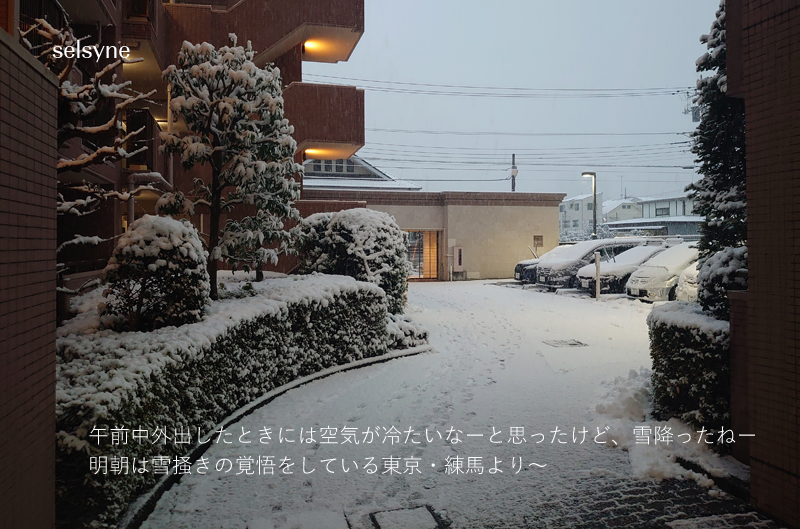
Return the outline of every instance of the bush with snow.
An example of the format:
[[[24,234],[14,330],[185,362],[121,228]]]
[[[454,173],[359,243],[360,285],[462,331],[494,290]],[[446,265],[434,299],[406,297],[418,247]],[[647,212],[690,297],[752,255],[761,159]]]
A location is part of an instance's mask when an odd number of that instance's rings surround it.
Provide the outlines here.
[[[131,223],[130,230],[121,237],[105,270],[106,293],[107,299],[102,311],[104,325],[120,330],[145,331],[171,325],[177,326],[198,321],[203,316],[209,301],[209,279],[206,267],[207,254],[196,230],[189,221],[146,215]]]
[[[301,273],[316,272],[349,276],[378,285],[386,292],[389,313],[402,314],[411,265],[408,259],[407,234],[403,232],[390,214],[363,208],[357,208],[331,213],[319,213],[308,217],[302,222],[299,248]]]
[[[699,271],[697,280],[698,284],[698,301],[705,311],[718,319],[729,320],[729,304],[727,291],[747,290],[748,283],[747,276],[747,268],[748,250],[746,246],[736,248],[728,247],[714,254],[705,261]]]
[[[61,514],[75,513],[75,519],[61,519],[71,527],[80,527],[77,517],[94,527],[115,523],[124,509],[139,495],[150,489],[161,476],[153,473],[149,464],[147,473],[94,474],[89,465],[91,456],[127,457],[130,462],[157,455],[172,459],[188,456],[201,436],[211,433],[226,416],[274,388],[327,368],[386,353],[388,340],[385,293],[376,286],[346,277],[313,275],[282,278],[252,284],[257,293],[251,297],[213,302],[202,322],[144,332],[119,332],[100,328],[96,303],[102,298],[92,291],[75,304],[83,311],[58,330],[56,426],[57,432],[58,481],[57,508]],[[154,433],[158,427],[172,439],[176,431],[189,432],[191,443],[183,445],[172,442],[151,446],[152,438],[142,445],[134,442],[115,444],[90,437],[93,427],[139,429]]]
[[[428,333],[427,329],[407,316],[398,314],[393,314],[389,313],[387,319],[387,348],[391,350],[404,349],[423,345],[428,343]]]
[[[698,304],[678,301],[653,308],[647,320],[649,326],[651,354],[653,365],[652,387],[653,395],[653,414],[659,421],[675,417],[697,428],[705,427],[708,431],[715,432],[730,425],[729,403],[730,399],[730,327],[728,322],[716,319],[704,313]]]

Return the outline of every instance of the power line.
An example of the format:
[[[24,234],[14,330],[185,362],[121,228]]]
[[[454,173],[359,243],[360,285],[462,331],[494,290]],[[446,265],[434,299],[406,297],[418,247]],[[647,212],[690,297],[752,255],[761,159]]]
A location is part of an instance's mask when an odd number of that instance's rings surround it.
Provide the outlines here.
[[[363,89],[375,91],[431,95],[498,97],[525,98],[599,98],[622,97],[671,96],[681,94],[689,94],[695,91],[693,87],[620,88],[550,88],[506,87],[421,83],[377,80],[371,79],[342,77],[317,74],[306,74],[311,77],[365,83],[378,86],[362,86]],[[399,87],[415,87],[413,88],[397,88]]]
[[[490,151],[495,152],[499,151],[514,152],[534,152],[538,151],[549,152],[558,150],[569,151],[573,151],[603,149],[629,149],[643,147],[661,147],[687,145],[691,144],[690,140],[685,141],[649,144],[627,145],[600,146],[594,147],[560,147],[538,148],[515,148],[511,147],[507,148],[481,149],[473,147],[456,147],[408,144],[369,142],[363,148],[369,148],[374,145],[392,147],[404,147],[427,150],[467,150],[472,152],[481,151]]]
[[[448,164],[455,164],[471,166],[478,165],[489,165],[494,166],[499,165],[495,162],[487,162],[477,161],[463,162],[446,160],[438,161],[418,159],[409,159],[383,158],[378,157],[370,160],[397,162],[406,163],[425,163]],[[662,168],[685,169],[694,169],[694,167],[673,165],[662,165],[608,164],[591,164],[595,167],[607,167],[614,168],[618,167],[629,168]],[[584,163],[579,164],[563,163],[519,163],[518,167],[526,166],[575,167],[587,165]]]
[[[620,133],[532,133],[510,132],[459,131],[441,131],[402,129],[372,128],[365,128],[366,131],[375,132],[415,134],[450,135],[479,135],[502,136],[635,136],[658,135],[686,135],[690,132],[642,132]]]

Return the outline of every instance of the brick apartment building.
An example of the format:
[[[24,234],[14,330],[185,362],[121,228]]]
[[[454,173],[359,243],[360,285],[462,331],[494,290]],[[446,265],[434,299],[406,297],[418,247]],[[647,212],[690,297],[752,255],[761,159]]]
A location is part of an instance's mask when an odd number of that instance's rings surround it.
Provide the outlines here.
[[[732,408],[733,430],[756,434],[747,444],[737,443],[735,454],[750,464],[751,474],[750,495],[754,506],[792,527],[800,527],[800,356],[800,295],[800,236],[797,228],[800,222],[800,50],[800,2],[793,0],[728,0],[727,5],[727,33],[728,95],[744,98],[746,109],[749,291],[731,293],[732,371]]]
[[[281,70],[284,84],[285,113],[295,128],[299,162],[306,152],[316,158],[346,159],[364,145],[364,93],[354,87],[310,84],[302,81],[302,61],[338,62],[347,60],[364,32],[364,0],[190,0],[167,3],[157,0],[50,0],[0,0],[0,257],[0,420],[4,434],[0,443],[0,513],[0,528],[54,528],[55,460],[55,330],[57,319],[56,281],[66,286],[78,285],[101,272],[112,246],[88,247],[59,254],[59,261],[68,264],[68,272],[56,279],[56,245],[75,234],[109,236],[121,233],[131,219],[153,211],[156,195],[144,193],[126,206],[112,201],[97,212],[57,227],[56,211],[57,183],[89,181],[118,192],[138,184],[130,175],[155,170],[177,189],[189,190],[193,178],[206,176],[202,167],[185,174],[177,161],[160,154],[158,132],[169,128],[167,109],[168,92],[160,71],[175,61],[182,41],[208,42],[216,46],[228,44],[228,33],[236,33],[240,42],[252,41],[259,66],[273,61]],[[76,35],[104,45],[125,45],[144,61],[119,68],[118,79],[131,80],[133,88],[143,92],[158,89],[151,101],[128,110],[125,117],[128,127],[145,129],[130,147],[149,146],[147,152],[113,166],[97,165],[79,172],[56,174],[57,80],[19,42],[18,28],[28,28],[36,18],[45,18],[56,27],[63,24],[65,12]],[[72,82],[82,82],[106,64],[81,59],[71,73]],[[72,157],[86,151],[79,139],[64,146],[60,153]],[[300,201],[299,210],[315,211],[346,206]],[[207,229],[207,213],[199,208],[193,222]],[[180,131],[184,124],[176,120],[173,130]]]

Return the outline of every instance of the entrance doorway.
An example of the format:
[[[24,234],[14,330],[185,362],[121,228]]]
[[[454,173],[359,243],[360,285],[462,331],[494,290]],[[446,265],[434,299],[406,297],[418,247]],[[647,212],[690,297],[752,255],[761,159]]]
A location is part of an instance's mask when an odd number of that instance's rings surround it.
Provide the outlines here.
[[[438,278],[438,264],[439,260],[438,249],[438,231],[415,231],[413,232],[408,232],[408,255],[412,265],[412,269],[409,279],[427,279],[434,280]]]

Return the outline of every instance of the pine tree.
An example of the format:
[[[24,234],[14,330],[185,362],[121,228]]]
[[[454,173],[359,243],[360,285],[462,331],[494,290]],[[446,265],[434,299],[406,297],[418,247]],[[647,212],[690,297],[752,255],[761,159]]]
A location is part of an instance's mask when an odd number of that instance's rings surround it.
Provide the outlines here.
[[[700,40],[707,45],[708,51],[696,61],[697,72],[712,72],[711,76],[701,78],[697,84],[698,93],[694,101],[702,108],[702,120],[694,133],[692,150],[700,167],[701,179],[687,186],[686,190],[694,201],[694,210],[706,218],[701,227],[700,254],[702,263],[725,247],[739,247],[746,244],[747,233],[746,220],[745,117],[744,100],[727,96],[726,43],[725,21],[726,17],[725,0],[722,0],[709,34],[701,36]]]
[[[230,34],[231,45],[215,49],[210,43],[194,44],[184,42],[178,57],[178,64],[168,67],[162,74],[172,87],[171,109],[182,116],[190,131],[186,136],[161,132],[165,152],[180,153],[184,168],[209,163],[212,173],[210,183],[195,178],[193,203],[208,206],[210,213],[208,270],[211,282],[211,298],[217,299],[217,262],[224,259],[233,267],[242,263],[260,265],[267,262],[277,263],[279,254],[291,251],[294,230],[286,229],[285,221],[300,221],[300,216],[293,204],[299,197],[299,184],[291,178],[302,171],[302,166],[294,162],[296,143],[291,136],[293,128],[284,116],[280,71],[270,66],[259,68],[253,62],[254,53],[249,42],[246,47],[236,46],[236,35]],[[221,214],[246,205],[255,207],[255,214],[238,221],[230,220],[221,228]]]

